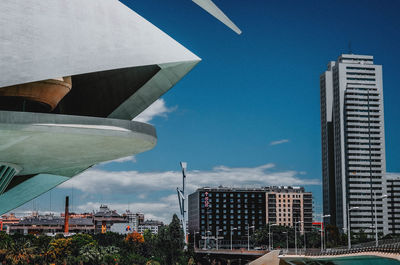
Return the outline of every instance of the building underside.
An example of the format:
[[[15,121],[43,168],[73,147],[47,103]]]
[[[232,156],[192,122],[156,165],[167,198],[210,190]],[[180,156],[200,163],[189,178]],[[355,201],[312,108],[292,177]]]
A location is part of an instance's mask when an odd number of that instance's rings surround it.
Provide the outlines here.
[[[171,88],[199,62],[199,58],[163,32],[118,1],[100,0],[72,1],[50,0],[37,1],[31,0],[17,1],[6,0],[0,2],[0,168],[0,214],[7,212],[38,196],[98,163],[140,153],[151,149],[155,146],[157,138],[154,126],[132,120]]]

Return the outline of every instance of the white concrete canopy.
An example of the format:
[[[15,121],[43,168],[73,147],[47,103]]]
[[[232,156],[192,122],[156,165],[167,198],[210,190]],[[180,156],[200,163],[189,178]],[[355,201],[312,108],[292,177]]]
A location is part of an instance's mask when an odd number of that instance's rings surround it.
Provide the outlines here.
[[[235,32],[240,35],[242,32],[224,13],[224,12],[217,7],[211,0],[191,0],[205,10],[210,14],[220,21]]]
[[[59,77],[79,75],[110,70],[156,65],[162,68],[152,77],[163,82],[157,82],[156,87],[148,85],[145,89],[139,88],[136,98],[140,97],[140,105],[138,100],[133,100],[136,104],[134,109],[130,105],[130,110],[137,114],[128,113],[124,110],[118,110],[111,116],[114,118],[131,119],[145,109],[169,89],[196,65],[200,59],[176,41],[117,0],[71,0],[67,1],[59,0],[23,0],[19,1],[3,0],[0,5],[0,87],[8,86]],[[126,113],[120,117],[116,113]],[[72,92],[76,93],[72,84]]]
[[[1,0],[0,5],[0,88],[60,77],[71,77],[72,87],[68,93],[49,114],[26,112],[25,107],[17,113],[0,105],[0,165],[12,164],[20,168],[17,175],[4,174],[3,181],[9,183],[0,196],[0,215],[36,197],[97,163],[132,155],[152,149],[156,143],[155,129],[151,125],[130,121],[171,88],[199,62],[199,58],[173,39],[136,13],[117,0],[20,0]],[[2,96],[2,102],[10,103],[9,98]]]

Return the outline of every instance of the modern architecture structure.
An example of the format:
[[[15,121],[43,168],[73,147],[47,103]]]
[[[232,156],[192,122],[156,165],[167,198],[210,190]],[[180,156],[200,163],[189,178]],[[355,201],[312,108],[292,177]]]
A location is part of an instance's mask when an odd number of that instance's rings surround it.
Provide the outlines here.
[[[331,216],[324,220],[340,228],[347,228],[347,214],[350,213],[350,226],[352,231],[363,231],[373,234],[375,225],[375,201],[377,206],[377,221],[378,231],[387,235],[388,231],[388,213],[387,200],[380,197],[387,194],[386,177],[385,144],[383,99],[382,66],[375,64],[373,56],[365,55],[343,54],[335,61],[329,62],[327,69],[320,77],[321,115],[322,157],[323,189],[323,213]]]
[[[0,214],[5,213],[36,197],[98,163],[132,155],[152,149],[156,143],[157,138],[154,126],[132,120],[172,87],[200,61],[198,57],[136,13],[117,0],[45,0],[39,1],[25,0],[21,1],[0,1]]]
[[[199,233],[198,239],[206,240],[205,245],[210,244],[216,244],[216,239],[218,236],[220,246],[230,244],[230,236],[232,236],[233,245],[237,247],[247,246],[248,240],[248,233],[252,233],[256,230],[274,224],[286,226],[294,226],[294,222],[303,222],[307,229],[311,229],[312,223],[312,194],[309,192],[305,192],[304,188],[286,186],[288,187],[239,188],[230,188],[224,187],[212,188],[204,187],[189,195],[188,210],[188,217],[189,233],[192,235]],[[303,232],[303,223],[299,230]]]

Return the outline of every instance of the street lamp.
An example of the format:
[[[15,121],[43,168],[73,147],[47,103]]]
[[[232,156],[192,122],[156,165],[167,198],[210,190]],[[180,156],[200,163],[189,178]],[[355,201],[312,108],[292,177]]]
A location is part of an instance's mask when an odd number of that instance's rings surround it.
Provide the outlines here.
[[[250,238],[250,228],[251,228],[255,229],[254,228],[254,226],[252,226],[250,227],[248,224],[247,228],[248,232],[248,250],[250,250],[250,246],[249,242]]]
[[[332,216],[329,214],[327,215],[321,215],[321,252],[322,252],[324,248],[323,245],[323,228],[324,218]]]
[[[219,232],[224,230],[220,229],[217,229],[216,232],[216,248],[218,251],[219,247]]]
[[[286,232],[282,232],[282,233],[287,235],[287,239],[286,242],[287,244],[286,243],[287,247],[286,249],[287,249],[286,253],[288,254],[288,238],[289,232],[288,231]]]
[[[211,231],[206,231],[205,235],[204,248],[206,251],[207,247],[207,240],[209,237],[209,233],[211,233]]]
[[[297,256],[297,223],[301,223],[304,221],[297,221],[299,222],[295,222],[295,232],[294,230],[295,234],[295,253]]]
[[[374,190],[374,199],[375,203],[374,207],[375,209],[375,235],[376,247],[378,247],[378,236],[377,219],[377,200],[376,193]],[[387,195],[386,194],[379,197],[381,199],[387,198],[389,196]]]
[[[231,251],[233,249],[232,238],[233,230],[237,230],[237,228],[235,228],[231,227],[230,230],[230,244],[231,242],[230,247]]]
[[[196,234],[198,234],[200,233],[195,231],[193,234],[193,245],[195,250],[196,246],[196,242],[195,237],[196,239]]]
[[[347,231],[348,233],[348,249],[351,249],[351,233],[350,216],[350,211],[352,210],[359,209],[359,207],[354,207],[350,208],[349,202],[347,205],[348,207],[347,220],[348,218],[348,225],[347,223],[348,227]]]
[[[277,226],[277,224],[276,223],[272,224],[269,224],[268,222],[269,234],[268,232],[269,242],[269,251],[271,251],[271,231],[270,230],[271,226]]]

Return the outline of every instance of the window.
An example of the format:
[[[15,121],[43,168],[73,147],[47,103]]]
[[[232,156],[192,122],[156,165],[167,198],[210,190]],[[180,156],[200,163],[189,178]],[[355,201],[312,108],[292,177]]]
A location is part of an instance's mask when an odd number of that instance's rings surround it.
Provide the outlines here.
[[[237,197],[240,198],[241,196],[240,192],[239,194],[238,192]]]
[[[223,193],[223,197],[226,197],[226,193]]]
[[[241,231],[239,231],[236,233],[240,236],[241,235]]]
[[[216,198],[216,202],[219,202],[219,198]]]
[[[234,194],[232,193],[230,193],[230,197],[233,197]]]
[[[244,197],[247,198],[248,196],[247,192],[245,195],[244,193]]]
[[[241,223],[240,219],[239,221],[238,219],[237,224],[240,225]]]

